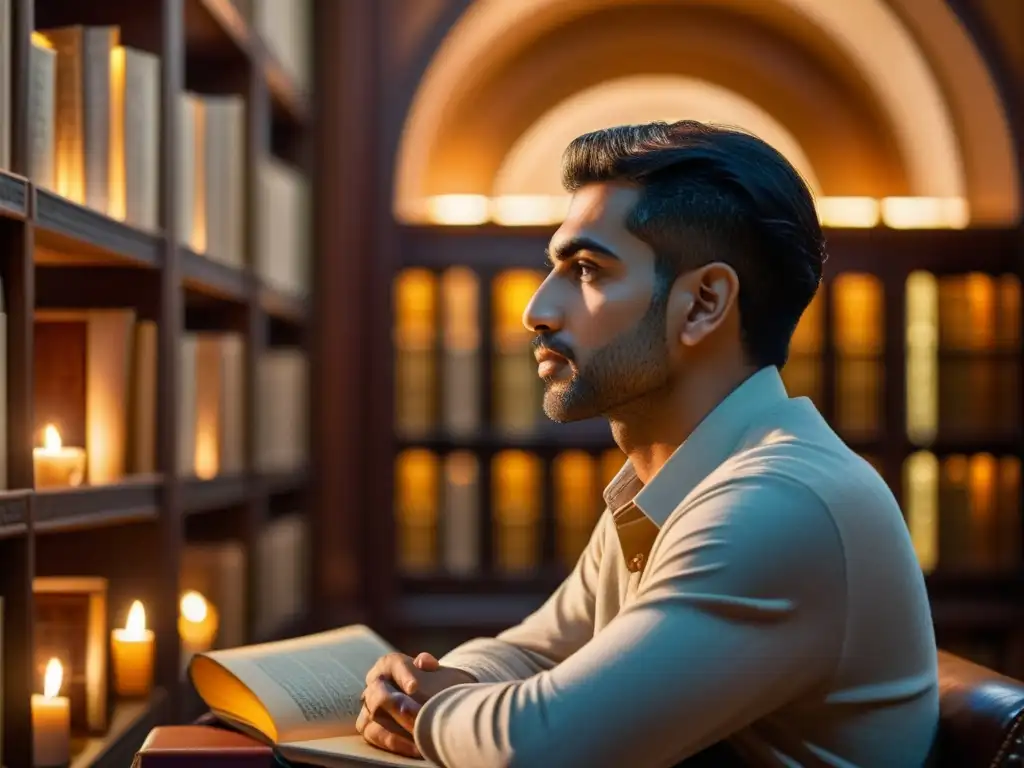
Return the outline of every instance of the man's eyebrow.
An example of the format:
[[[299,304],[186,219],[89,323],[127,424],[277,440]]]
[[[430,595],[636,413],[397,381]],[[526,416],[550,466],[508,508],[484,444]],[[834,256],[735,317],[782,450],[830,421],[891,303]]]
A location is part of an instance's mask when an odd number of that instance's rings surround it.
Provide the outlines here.
[[[570,258],[580,251],[586,251],[602,255],[619,261],[619,256],[609,247],[590,237],[582,236],[568,239],[559,243],[553,247],[549,247],[545,252],[549,260],[553,262],[560,262]]]

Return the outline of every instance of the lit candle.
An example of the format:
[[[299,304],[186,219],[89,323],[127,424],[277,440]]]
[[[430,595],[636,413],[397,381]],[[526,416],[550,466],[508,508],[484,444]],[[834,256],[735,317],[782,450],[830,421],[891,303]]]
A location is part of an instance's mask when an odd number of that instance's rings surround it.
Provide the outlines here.
[[[33,764],[38,768],[54,768],[68,765],[70,758],[70,710],[68,697],[58,695],[62,683],[63,669],[59,660],[54,658],[49,660],[44,675],[44,691],[42,695],[34,694],[31,699],[31,710],[33,734]]]
[[[198,591],[187,591],[182,596],[180,602],[180,616],[178,622],[179,633],[182,644],[182,659],[185,664],[193,654],[209,650],[213,645],[218,628],[219,621],[216,609]]]
[[[126,698],[147,696],[152,685],[154,650],[154,636],[151,630],[146,629],[146,621],[144,608],[141,602],[136,600],[131,606],[124,629],[114,629],[112,635],[112,657],[115,681],[115,689],[118,695]]]
[[[75,447],[63,447],[59,431],[54,425],[50,424],[44,428],[44,447],[36,447],[33,451],[35,486],[38,489],[60,487],[80,486],[85,478],[86,456],[84,449]]]

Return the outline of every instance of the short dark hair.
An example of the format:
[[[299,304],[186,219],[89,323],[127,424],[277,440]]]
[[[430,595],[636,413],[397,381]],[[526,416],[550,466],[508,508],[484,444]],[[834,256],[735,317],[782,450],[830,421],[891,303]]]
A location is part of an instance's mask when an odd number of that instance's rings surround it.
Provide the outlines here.
[[[691,121],[618,126],[581,135],[568,146],[563,157],[563,184],[570,193],[589,183],[618,182],[637,184],[642,194],[626,222],[628,230],[653,248],[659,285],[655,299],[664,300],[678,275],[716,260],[727,263],[736,270],[741,285],[738,300],[744,349],[751,362],[760,367],[785,365],[794,328],[817,291],[826,255],[824,238],[810,190],[800,175],[778,151],[748,132]]]

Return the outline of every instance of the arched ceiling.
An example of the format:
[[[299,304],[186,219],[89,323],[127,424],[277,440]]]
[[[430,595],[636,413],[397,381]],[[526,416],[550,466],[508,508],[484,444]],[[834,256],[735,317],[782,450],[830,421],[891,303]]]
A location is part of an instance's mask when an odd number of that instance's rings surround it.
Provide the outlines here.
[[[416,202],[427,196],[450,193],[492,194],[496,179],[509,173],[506,157],[541,117],[577,94],[609,80],[632,76],[673,75],[712,82],[776,121],[803,151],[824,195],[888,195],[967,196],[975,221],[1005,222],[1019,217],[1016,161],[1005,116],[979,55],[942,0],[891,0],[899,15],[880,0],[649,0],[625,4],[622,0],[476,0],[445,40],[423,78],[411,108],[399,152],[394,191],[398,215],[415,215]]]
[[[793,135],[771,115],[752,102],[717,85],[696,79],[667,75],[647,75],[609,80],[573,95],[544,114],[519,138],[506,155],[496,175],[491,193],[495,196],[518,195],[537,195],[554,196],[563,194],[560,175],[560,160],[563,150],[574,137],[586,132],[625,123],[640,123],[662,120],[695,119],[716,124],[740,127],[758,136],[780,151],[802,175],[814,193],[819,196],[821,188],[812,164]]]

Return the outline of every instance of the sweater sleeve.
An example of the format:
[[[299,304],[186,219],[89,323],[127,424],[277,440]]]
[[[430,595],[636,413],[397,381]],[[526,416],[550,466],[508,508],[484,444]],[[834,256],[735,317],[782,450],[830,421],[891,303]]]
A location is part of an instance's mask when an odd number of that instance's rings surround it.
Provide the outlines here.
[[[635,598],[617,617],[567,659],[547,658],[552,665],[530,678],[455,687],[438,694],[421,709],[415,728],[416,743],[425,757],[446,768],[555,765],[565,768],[593,765],[657,766],[674,764],[758,720],[834,674],[843,642],[846,591],[843,545],[826,506],[812,491],[787,479],[769,475],[730,477],[673,512],[652,551]],[[553,621],[537,634],[548,642],[557,625]]]

